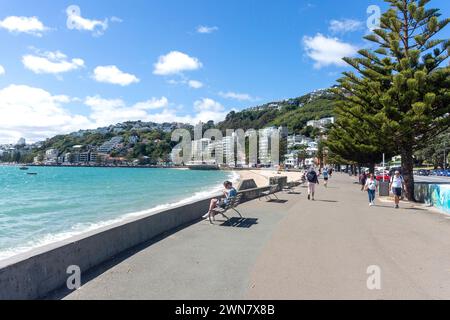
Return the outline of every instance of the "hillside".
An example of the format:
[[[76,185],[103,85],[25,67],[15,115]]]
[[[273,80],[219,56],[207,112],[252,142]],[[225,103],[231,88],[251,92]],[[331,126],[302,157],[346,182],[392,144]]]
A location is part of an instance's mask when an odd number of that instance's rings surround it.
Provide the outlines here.
[[[319,90],[300,97],[277,102],[273,102],[236,112],[229,113],[224,121],[217,125],[222,131],[227,128],[258,129],[272,125],[279,126],[287,126],[290,132],[303,133],[307,130],[306,125],[308,121],[333,116],[334,104],[338,98],[327,90]]]
[[[123,158],[129,161],[139,159],[140,163],[154,163],[168,161],[170,153],[176,143],[171,141],[171,132],[177,128],[186,128],[192,132],[193,126],[180,123],[169,123],[159,124],[150,122],[130,121],[106,127],[90,130],[83,130],[65,135],[59,135],[48,139],[37,147],[29,151],[18,150],[10,154],[5,154],[1,157],[0,161],[31,162],[34,157],[45,159],[45,152],[50,149],[55,149],[60,157],[66,154],[94,153],[114,138],[121,140],[108,153],[111,158]],[[215,127],[225,132],[225,129],[259,129],[270,126],[287,126],[291,133],[303,134],[307,136],[313,136],[317,130],[306,126],[307,121],[333,116],[333,109],[337,98],[327,90],[318,90],[300,97],[268,103],[236,112],[231,112],[227,115],[225,120],[217,124],[210,121],[204,125],[204,130]]]

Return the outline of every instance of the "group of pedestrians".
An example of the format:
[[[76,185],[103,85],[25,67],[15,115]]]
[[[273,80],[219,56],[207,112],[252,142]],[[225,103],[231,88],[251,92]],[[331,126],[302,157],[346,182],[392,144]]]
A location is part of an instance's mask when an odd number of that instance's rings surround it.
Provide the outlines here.
[[[369,206],[373,206],[375,203],[376,191],[378,186],[378,182],[373,173],[366,174],[366,171],[360,174],[359,180],[361,187],[361,191],[366,191],[368,194],[369,202]],[[404,180],[399,171],[395,171],[394,175],[390,178],[389,189],[392,193],[394,197],[395,208],[398,209],[400,201],[402,194],[405,189],[405,185]]]
[[[313,166],[303,175],[308,185],[308,200],[315,200],[316,189],[316,185],[319,185],[319,176],[322,175],[325,187],[327,188],[329,180],[332,176],[333,170],[328,168],[321,170],[317,173]],[[376,191],[378,187],[378,181],[373,173],[362,172],[359,177],[359,181],[361,186],[361,191],[367,192],[369,201],[369,206],[375,206]],[[390,192],[394,195],[395,208],[398,209],[399,207],[400,200],[405,189],[405,185],[404,180],[399,171],[395,171],[394,175],[390,178],[389,187]]]

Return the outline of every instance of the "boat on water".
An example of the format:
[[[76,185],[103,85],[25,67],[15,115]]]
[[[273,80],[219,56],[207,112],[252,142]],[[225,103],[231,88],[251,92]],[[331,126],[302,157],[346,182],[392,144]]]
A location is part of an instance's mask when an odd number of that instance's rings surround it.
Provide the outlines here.
[[[20,168],[19,166],[19,170],[29,170],[29,168],[25,166],[21,166]]]
[[[185,165],[191,170],[219,170],[219,166],[215,163],[210,162],[198,161],[192,161],[190,162],[189,162]]]
[[[27,175],[38,175],[38,173],[27,173]]]

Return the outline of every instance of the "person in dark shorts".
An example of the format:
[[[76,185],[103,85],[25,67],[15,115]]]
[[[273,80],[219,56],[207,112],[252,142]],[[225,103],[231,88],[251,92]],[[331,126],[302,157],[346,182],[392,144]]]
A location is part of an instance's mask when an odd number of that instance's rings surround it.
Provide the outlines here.
[[[390,189],[394,195],[395,208],[398,209],[401,196],[404,189],[404,180],[399,171],[395,171],[395,173],[390,182]]]

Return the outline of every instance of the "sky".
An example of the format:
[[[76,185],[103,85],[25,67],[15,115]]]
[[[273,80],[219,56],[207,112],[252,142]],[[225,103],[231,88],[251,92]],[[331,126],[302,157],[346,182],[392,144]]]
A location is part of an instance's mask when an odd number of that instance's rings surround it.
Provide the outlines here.
[[[130,120],[193,123],[223,120],[228,112],[278,100],[300,96],[311,91],[332,86],[347,67],[341,57],[354,55],[357,50],[371,45],[362,37],[370,32],[367,22],[372,22],[368,7],[376,4],[383,12],[387,7],[382,0],[282,0],[128,0],[65,1],[59,0],[0,0],[0,143],[14,143],[21,137],[33,142],[64,133],[106,126]],[[430,6],[440,8],[444,17],[450,17],[450,2],[446,0],[432,0]],[[450,38],[450,27],[441,34],[441,38]]]

